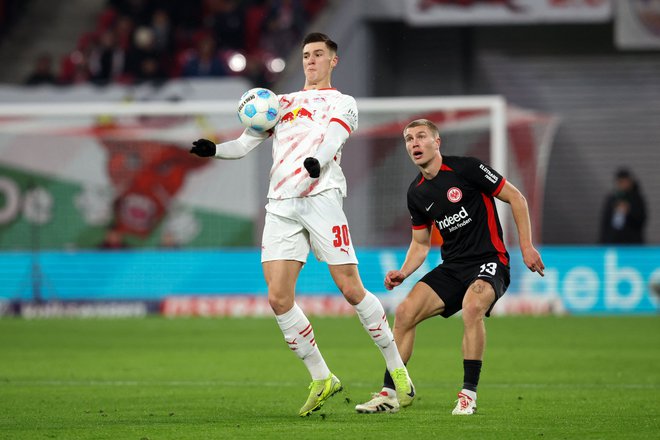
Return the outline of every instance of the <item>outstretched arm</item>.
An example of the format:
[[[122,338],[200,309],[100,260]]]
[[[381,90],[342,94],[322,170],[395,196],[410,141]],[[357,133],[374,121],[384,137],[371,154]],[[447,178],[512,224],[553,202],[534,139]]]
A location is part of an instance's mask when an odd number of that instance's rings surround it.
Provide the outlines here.
[[[417,270],[425,260],[431,247],[431,227],[420,229],[413,229],[412,234],[412,239],[404,262],[399,270],[395,270],[389,271],[386,275],[384,283],[387,290],[391,290],[402,283],[405,279]]]
[[[270,136],[271,132],[261,132],[247,128],[237,139],[218,144],[206,139],[200,139],[194,142],[192,147],[190,153],[195,154],[201,157],[214,157],[222,159],[238,159],[243,157],[262,142]]]
[[[525,265],[533,272],[536,272],[543,277],[545,267],[542,261],[540,254],[533,245],[532,239],[531,224],[527,202],[525,198],[519,190],[507,180],[500,192],[496,197],[510,205],[519,236],[519,244]]]

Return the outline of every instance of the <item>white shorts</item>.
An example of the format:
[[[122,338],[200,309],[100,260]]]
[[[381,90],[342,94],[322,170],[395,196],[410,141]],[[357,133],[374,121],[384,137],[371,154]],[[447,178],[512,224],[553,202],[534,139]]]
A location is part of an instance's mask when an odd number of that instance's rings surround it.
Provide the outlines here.
[[[331,265],[352,264],[358,263],[350,236],[346,217],[342,208],[343,198],[338,190],[333,189],[311,196],[279,200],[270,199],[266,207],[265,223],[262,240],[262,262],[277,260],[295,260],[305,263],[311,247],[318,260],[326,262]]]

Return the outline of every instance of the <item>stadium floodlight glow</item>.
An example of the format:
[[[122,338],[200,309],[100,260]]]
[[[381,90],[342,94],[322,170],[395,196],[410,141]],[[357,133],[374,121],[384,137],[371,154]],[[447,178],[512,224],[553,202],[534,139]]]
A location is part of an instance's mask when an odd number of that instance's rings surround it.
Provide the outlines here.
[[[269,71],[273,73],[279,73],[283,71],[286,66],[286,63],[283,58],[277,57],[270,60],[266,63],[266,66]]]
[[[229,58],[228,65],[230,69],[234,72],[242,72],[246,69],[247,63],[246,57],[240,53],[233,53]]]

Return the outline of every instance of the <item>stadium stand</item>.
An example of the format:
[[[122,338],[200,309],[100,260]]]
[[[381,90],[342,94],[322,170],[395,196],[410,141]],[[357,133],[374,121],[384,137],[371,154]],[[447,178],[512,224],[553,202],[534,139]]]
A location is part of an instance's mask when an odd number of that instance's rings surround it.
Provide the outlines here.
[[[254,82],[266,86],[272,84],[283,69],[284,61],[305,30],[306,25],[322,10],[325,1],[298,0],[202,0],[158,2],[154,1],[108,0],[95,19],[78,37],[76,45],[61,56],[56,74],[58,85],[69,85],[91,82],[101,85],[110,83],[131,84],[147,81],[160,81],[180,77],[194,77],[245,76]]]
[[[23,2],[18,0],[0,0],[0,37],[1,39],[4,35],[11,27],[15,21],[15,20],[19,18],[27,2]]]

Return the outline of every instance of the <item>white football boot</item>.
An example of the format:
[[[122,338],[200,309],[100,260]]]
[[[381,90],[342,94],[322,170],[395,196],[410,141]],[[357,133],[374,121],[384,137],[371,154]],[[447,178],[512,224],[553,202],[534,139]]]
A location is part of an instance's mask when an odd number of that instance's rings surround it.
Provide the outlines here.
[[[362,404],[358,404],[355,408],[358,413],[366,413],[370,414],[375,413],[395,413],[399,411],[400,405],[397,398],[394,396],[390,396],[386,391],[382,391],[379,393],[374,393],[371,400]]]
[[[476,402],[476,398],[474,399],[461,391],[458,395],[458,399],[456,402],[456,407],[452,410],[452,415],[471,415],[476,413],[477,409]]]

